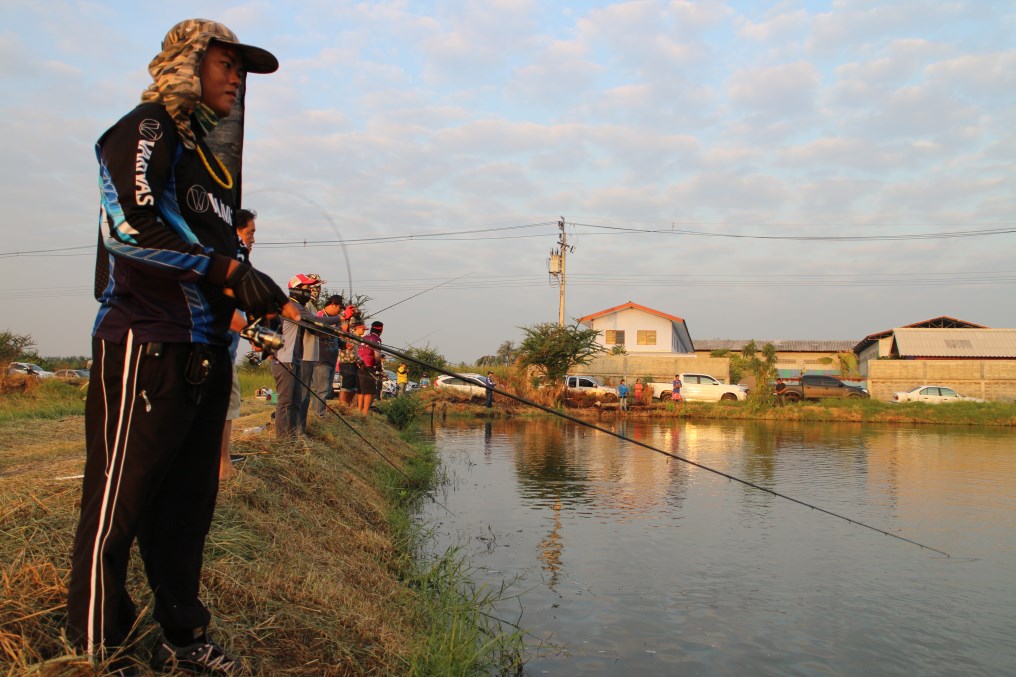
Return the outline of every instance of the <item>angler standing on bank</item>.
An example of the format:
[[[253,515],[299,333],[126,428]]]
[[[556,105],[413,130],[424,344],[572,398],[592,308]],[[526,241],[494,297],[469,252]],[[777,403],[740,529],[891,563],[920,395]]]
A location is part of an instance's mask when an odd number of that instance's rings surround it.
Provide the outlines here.
[[[86,459],[80,520],[75,538],[68,598],[69,638],[82,650],[106,670],[130,673],[136,664],[129,654],[137,611],[124,586],[130,549],[136,536],[154,599],[153,615],[164,631],[152,660],[152,667],[223,674],[232,671],[236,663],[208,636],[211,614],[198,597],[204,542],[212,518],[218,489],[219,451],[231,385],[228,329],[236,306],[257,319],[278,313],[297,318],[284,293],[268,276],[237,259],[237,240],[233,228],[240,181],[208,147],[206,138],[235,108],[242,108],[246,73],[272,73],[279,63],[268,51],[239,43],[235,34],[220,23],[194,18],[173,26],[148,68],[154,81],[142,95],[142,102],[101,136],[95,148],[100,167],[101,214],[95,290],[101,306],[93,330],[93,365],[86,405]]]

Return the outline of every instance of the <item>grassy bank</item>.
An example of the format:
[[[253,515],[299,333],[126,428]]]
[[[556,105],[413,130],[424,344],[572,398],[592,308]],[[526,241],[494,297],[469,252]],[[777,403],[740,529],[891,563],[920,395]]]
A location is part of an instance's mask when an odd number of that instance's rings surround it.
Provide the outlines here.
[[[22,376],[9,376],[4,378],[0,390],[0,423],[23,419],[55,419],[84,412],[84,399],[88,381],[62,381],[54,378],[50,379],[27,378]]]
[[[518,638],[484,616],[489,593],[469,587],[468,572],[453,551],[437,559],[420,556],[421,533],[412,520],[414,503],[433,480],[436,470],[433,451],[413,444],[380,416],[349,420],[355,432],[335,419],[313,422],[308,440],[283,446],[259,429],[269,423],[272,406],[249,400],[235,426],[233,452],[246,455],[237,478],[224,483],[207,547],[201,595],[213,612],[215,637],[242,659],[246,672],[259,675],[462,674],[511,671],[518,665]],[[83,460],[83,418],[78,415],[59,418],[17,417],[0,420],[0,674],[91,674],[84,660],[70,652],[61,633],[65,622],[64,602]],[[136,552],[129,569],[130,593],[141,606],[151,601]],[[145,661],[158,637],[148,609],[144,609],[136,654]],[[27,410],[25,401],[12,408]]]

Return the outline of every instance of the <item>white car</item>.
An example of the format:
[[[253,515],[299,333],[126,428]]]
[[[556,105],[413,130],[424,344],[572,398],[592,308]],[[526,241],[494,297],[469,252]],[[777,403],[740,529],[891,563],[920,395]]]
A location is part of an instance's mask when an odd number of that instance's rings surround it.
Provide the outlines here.
[[[398,389],[397,375],[394,371],[384,369],[385,377],[382,383],[382,398],[396,397]],[[407,382],[407,394],[419,389],[419,383],[411,380]]]
[[[32,363],[12,362],[7,371],[8,375],[13,375],[17,374],[26,375],[33,375],[42,378],[51,378],[55,376],[54,372],[46,371],[37,365]]]
[[[453,392],[469,396],[486,396],[485,377],[475,373],[464,373],[456,376],[442,375],[433,380],[433,386],[438,389],[446,389]]]
[[[591,376],[579,376],[569,375],[565,377],[565,386],[568,391],[574,393],[581,393],[599,395],[612,395],[617,398],[617,388],[604,385],[595,378]]]
[[[892,402],[913,402],[942,403],[963,401],[974,402],[985,402],[985,399],[963,396],[951,388],[937,385],[922,385],[910,391],[893,393]]]
[[[67,380],[81,379],[88,380],[90,377],[90,371],[86,369],[62,369],[55,372],[55,376],[60,379]]]

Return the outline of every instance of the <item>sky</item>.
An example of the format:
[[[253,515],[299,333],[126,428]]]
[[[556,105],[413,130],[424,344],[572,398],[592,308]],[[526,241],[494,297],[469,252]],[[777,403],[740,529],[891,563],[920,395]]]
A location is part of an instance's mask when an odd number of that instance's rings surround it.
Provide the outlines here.
[[[224,22],[245,42],[271,50],[282,64],[277,74],[248,76],[243,196],[260,217],[252,262],[282,285],[295,273],[320,273],[332,291],[366,295],[390,346],[434,348],[452,362],[470,362],[524,336],[520,327],[558,320],[559,289],[547,270],[563,219],[567,239],[565,315],[570,320],[631,301],[685,319],[693,339],[850,339],[945,314],[992,327],[1016,327],[1016,5],[1007,1],[594,2],[483,0],[473,2],[217,1],[139,2],[0,0],[0,192],[7,215],[0,255],[0,328],[32,336],[41,355],[87,355],[97,306],[92,291],[98,208],[95,139],[135,105],[149,81],[147,67],[167,30],[180,19],[202,17]]]

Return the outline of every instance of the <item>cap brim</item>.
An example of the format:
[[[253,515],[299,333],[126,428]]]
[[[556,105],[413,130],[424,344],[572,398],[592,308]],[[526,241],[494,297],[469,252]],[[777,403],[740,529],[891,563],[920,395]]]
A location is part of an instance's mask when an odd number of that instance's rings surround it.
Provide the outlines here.
[[[222,37],[213,35],[212,40],[236,49],[243,60],[245,71],[249,73],[266,74],[272,73],[278,70],[279,64],[278,59],[267,50],[254,46],[222,39]]]
[[[264,49],[249,45],[237,44],[243,58],[247,73],[269,74],[277,71],[279,67],[278,59],[271,53]]]

